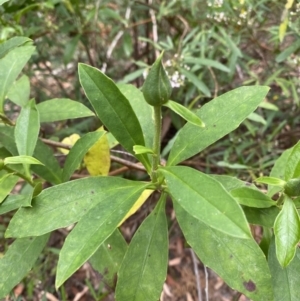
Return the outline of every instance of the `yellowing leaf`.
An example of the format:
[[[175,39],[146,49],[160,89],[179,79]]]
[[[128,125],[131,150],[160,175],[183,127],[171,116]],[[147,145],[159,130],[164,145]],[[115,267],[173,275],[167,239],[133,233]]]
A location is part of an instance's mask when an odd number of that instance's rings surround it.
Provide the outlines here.
[[[84,158],[84,162],[88,171],[90,175],[94,176],[101,175],[107,175],[109,171],[110,167],[110,150],[108,140],[105,134],[103,136],[89,149]],[[98,130],[102,130],[101,128]]]
[[[285,6],[286,9],[290,9],[292,7],[294,0],[287,0],[287,2]]]
[[[133,206],[129,211],[122,221],[120,223],[118,226],[120,226],[125,220],[136,212],[145,202],[148,198],[154,191],[152,190],[147,189],[143,191],[143,192],[137,200]]]
[[[65,137],[61,142],[64,144],[73,145],[77,142],[76,141],[80,139],[80,136],[77,134],[73,134],[68,137]],[[70,150],[62,148],[58,148],[60,152],[61,152],[66,155],[70,152],[68,151]]]

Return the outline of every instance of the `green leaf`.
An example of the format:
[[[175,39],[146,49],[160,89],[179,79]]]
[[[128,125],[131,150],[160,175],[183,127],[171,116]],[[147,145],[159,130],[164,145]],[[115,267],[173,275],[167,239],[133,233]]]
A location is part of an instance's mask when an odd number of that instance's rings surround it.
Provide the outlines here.
[[[251,183],[242,181],[235,177],[224,175],[220,175],[210,174],[209,176],[213,178],[222,184],[223,187],[229,192],[234,189],[247,186],[255,189],[256,187],[252,184]]]
[[[243,120],[259,105],[267,93],[269,89],[268,87],[258,86],[251,86],[247,87],[241,87],[226,93],[218,97],[206,104],[195,113],[202,119],[205,120],[205,128],[200,128],[189,123],[184,126],[180,131],[169,156],[167,164],[170,165],[174,165],[198,153],[238,127]]]
[[[254,301],[273,301],[273,295],[271,286],[270,275],[265,256],[257,244],[253,239],[240,239],[224,234],[224,232],[213,229],[195,218],[182,208],[178,203],[174,203],[176,217],[186,239],[189,244],[199,257],[202,262],[217,273],[230,287],[241,292]]]
[[[89,100],[94,108],[96,113],[99,118],[107,128],[127,151],[133,154],[133,145],[145,145],[144,137],[141,126],[129,102],[126,98],[120,91],[113,81],[97,69],[84,64],[79,64],[79,74],[80,82]],[[143,163],[147,170],[150,170],[150,163],[146,154],[137,155],[137,158]]]
[[[37,108],[39,112],[40,118],[40,122],[52,122],[70,119],[80,118],[87,117],[96,115],[82,103],[70,99],[60,98],[54,98],[56,99],[47,100],[42,102],[37,105]]]
[[[284,204],[281,211],[278,215],[275,221],[274,228],[275,239],[277,259],[282,267],[287,267],[293,259],[296,251],[297,245],[300,239],[300,222],[298,212],[294,204],[292,199],[285,195],[284,198]]]
[[[242,187],[233,190],[230,192],[233,197],[242,205],[249,206],[247,207],[266,208],[277,205],[275,201],[274,201],[269,197],[263,193],[261,191],[246,187]]]
[[[215,68],[222,71],[226,72],[230,72],[230,69],[224,65],[220,63],[217,61],[209,59],[203,58],[185,57],[184,58],[184,62],[187,63],[191,63],[197,65],[201,65]]]
[[[3,258],[0,259],[0,299],[4,298],[26,275],[32,268],[38,258],[49,238],[48,233],[47,235],[36,237],[23,238],[15,240],[6,253]]]
[[[95,253],[89,260],[94,269],[98,271],[105,283],[106,284],[113,288],[115,286],[117,273],[118,272],[125,254],[128,248],[127,244],[123,236],[117,228],[108,239],[106,239],[104,243],[99,247]]]
[[[30,85],[29,78],[25,75],[23,75],[23,76],[16,81],[15,81],[11,87],[8,92],[7,97],[9,99],[16,104],[22,107],[26,105],[28,103],[30,95]]]
[[[99,247],[116,229],[127,213],[134,204],[141,193],[146,188],[147,184],[123,180],[123,188],[121,185],[116,189],[116,183],[120,184],[118,178],[110,177],[102,190],[105,194],[104,198],[98,195],[97,204],[91,207],[86,214],[82,216],[75,227],[66,239],[60,253],[57,269],[56,280],[56,288],[60,287],[63,283],[95,253]],[[114,193],[109,192],[114,188]],[[81,199],[78,201],[82,202],[85,200]],[[120,193],[115,194],[116,190]]]
[[[47,181],[53,184],[60,184],[62,181],[62,171],[60,166],[56,158],[55,157],[51,148],[45,144],[40,140],[38,140],[35,148],[33,156],[40,161],[43,165],[33,165],[31,166],[31,170]]]
[[[74,37],[69,41],[65,44],[65,48],[63,56],[63,61],[65,66],[66,65],[69,63],[70,63],[74,56],[75,51],[77,47],[79,41],[81,37],[81,35],[77,35]]]
[[[185,107],[171,100],[168,101],[168,102],[163,105],[167,107],[170,109],[174,112],[181,116],[183,118],[190,123],[200,127],[205,127],[205,125],[203,121],[195,114],[191,111]]]
[[[14,37],[2,43],[0,43],[0,59],[4,57],[8,52],[15,48],[25,44],[25,43],[29,43],[28,44],[32,42],[32,40],[26,37]],[[2,2],[3,3],[7,1]]]
[[[300,177],[300,140],[293,148],[289,156],[288,157],[285,169],[285,180],[287,181],[293,178],[297,178]]]
[[[73,172],[77,169],[85,155],[88,151],[105,133],[105,131],[97,131],[86,134],[78,140],[77,141],[71,149],[66,158],[66,159],[63,171],[62,178],[63,182],[64,182],[68,181]]]
[[[247,118],[248,119],[252,121],[260,123],[264,125],[268,124],[267,123],[265,119],[263,117],[256,113],[253,112],[249,114]]]
[[[116,203],[111,200],[118,199],[118,196],[125,196],[135,191],[144,189],[146,184],[115,177],[91,177],[72,181],[51,187],[42,191],[32,202],[32,208],[20,208],[11,220],[6,232],[6,237],[17,237],[38,236],[47,233],[56,229],[66,227],[78,221],[92,208],[101,203],[111,202],[113,204],[107,206],[111,206]]]
[[[11,211],[17,209],[21,207],[25,204],[25,206],[31,203],[31,196],[27,195],[9,195],[0,206],[0,215]],[[30,200],[29,198],[30,196]]]
[[[205,223],[209,226],[229,235],[242,238],[249,238],[251,235],[247,221],[241,208],[236,201],[223,187],[220,183],[207,175],[188,167],[179,166],[175,167],[161,168],[160,171],[165,176],[166,184],[174,202],[178,203],[180,206],[195,218]]]
[[[0,126],[0,140],[2,145],[13,155],[18,155],[18,150],[17,152],[16,144],[14,138],[14,127],[6,126]]]
[[[4,159],[4,164],[38,164],[43,165],[43,163],[42,163],[38,160],[37,159],[30,156],[20,155],[22,156],[18,156],[8,157]]]
[[[142,92],[133,85],[125,84],[117,84],[118,87],[123,95],[127,98],[131,105],[131,106],[137,117],[141,126],[144,137],[145,142],[145,146],[152,149],[154,137],[154,114],[153,107],[147,104],[146,100],[145,100]]]
[[[23,107],[17,119],[15,129],[15,138],[18,151],[19,155],[23,155],[32,156],[37,142],[40,127],[38,110],[37,111],[34,99],[31,99],[27,105]]]
[[[134,153],[137,154],[142,154],[147,153],[152,154],[154,153],[153,149],[148,148],[144,146],[138,145],[134,145],[136,146],[133,146]]]
[[[299,38],[296,40],[287,48],[278,55],[277,55],[275,59],[278,63],[282,62],[288,58],[291,54],[297,51],[300,47],[300,40]]]
[[[8,194],[9,194],[16,184],[19,178],[19,177],[11,173],[7,174],[6,174],[0,178],[0,204],[2,203]]]
[[[242,206],[244,212],[248,221],[250,224],[259,225],[269,228],[272,228],[274,224],[276,218],[280,211],[278,207],[273,206],[268,208],[256,208],[244,206]]]
[[[275,186],[285,187],[283,186],[287,183],[286,182],[278,178],[272,177],[262,176],[264,177],[260,177],[256,179],[255,178],[255,182],[260,183],[271,185],[277,185]]]
[[[275,244],[274,239],[270,246],[269,251],[268,259],[269,267],[271,272],[274,295],[275,296],[274,301],[298,301],[300,294],[299,276],[300,266],[300,251],[298,248],[296,251],[296,255],[287,267],[282,268],[277,259],[276,254]]]
[[[116,301],[154,301],[159,300],[164,282],[166,278],[168,261],[168,231],[165,210],[165,196],[163,196],[156,207],[152,212],[145,220],[136,232],[132,239],[127,252],[125,256],[118,274],[118,280],[116,290]]]
[[[31,46],[21,46],[23,47],[18,47],[12,50],[1,59],[0,60],[0,70],[5,70],[5,72],[2,71],[0,74],[0,113],[4,112],[3,111],[3,103],[8,91],[27,62],[31,56],[35,49],[35,47]]]
[[[286,164],[287,166],[287,161],[289,156],[292,151],[293,147],[289,149],[285,150],[275,162],[275,163],[272,168],[270,173],[270,177],[282,179],[284,179]],[[282,190],[282,187],[275,186],[271,185],[268,185],[268,195],[271,196],[275,195],[278,192]]]
[[[196,86],[198,90],[202,92],[205,96],[210,97],[211,97],[211,94],[209,89],[202,80],[199,79],[194,73],[190,72],[187,70],[183,68],[179,68],[180,73],[185,76],[188,80]]]

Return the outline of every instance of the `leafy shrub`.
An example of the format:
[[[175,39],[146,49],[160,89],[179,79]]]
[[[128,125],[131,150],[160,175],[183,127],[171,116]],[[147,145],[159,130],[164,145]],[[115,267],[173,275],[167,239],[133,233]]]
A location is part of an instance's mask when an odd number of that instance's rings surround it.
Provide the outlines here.
[[[80,83],[97,116],[119,143],[142,164],[150,180],[141,181],[109,176],[98,176],[70,181],[71,175],[78,167],[87,152],[105,134],[104,130],[89,133],[77,140],[71,149],[62,168],[47,145],[39,137],[40,124],[44,122],[91,116],[93,112],[80,103],[65,99],[52,99],[36,105],[34,99],[29,99],[29,80],[24,76],[15,81],[34,50],[29,38],[17,37],[0,44],[0,69],[8,71],[1,74],[0,88],[1,118],[4,124],[0,127],[1,149],[1,199],[0,214],[18,209],[10,221],[5,233],[6,238],[16,238],[0,261],[0,296],[4,297],[30,270],[49,239],[50,232],[77,223],[68,235],[60,252],[56,277],[56,288],[60,287],[68,278],[88,260],[101,272],[108,267],[110,280],[117,272],[116,300],[158,300],[165,279],[168,260],[168,231],[165,203],[168,196],[172,199],[178,223],[186,239],[204,264],[216,271],[230,286],[254,300],[286,300],[285,293],[290,292],[290,301],[297,297],[300,285],[295,285],[300,257],[297,245],[300,238],[300,223],[297,208],[299,201],[300,154],[299,143],[282,154],[274,166],[269,177],[260,177],[256,182],[269,184],[268,193],[264,194],[254,186],[233,177],[207,174],[178,164],[203,150],[239,126],[263,100],[270,88],[263,86],[250,86],[237,88],[210,101],[194,113],[172,100],[160,102],[160,97],[165,97],[166,91],[160,89],[167,79],[159,58],[150,71],[151,85],[145,84],[142,91],[131,85],[117,85],[100,70],[85,64],[79,64],[78,70]],[[165,166],[160,163],[160,149],[162,104],[189,121],[178,132]],[[160,197],[153,210],[140,226],[128,246],[118,228],[124,221],[133,212],[156,190]],[[4,101],[7,97],[22,109],[15,122],[4,113]],[[264,229],[264,238],[260,247],[253,238],[248,223],[261,225]],[[17,195],[9,194],[20,178],[31,186],[26,193]],[[158,97],[148,105],[143,95]],[[103,266],[107,255],[115,265]],[[51,183],[52,187],[42,189],[45,182]],[[271,200],[277,192],[280,196],[276,201]]]

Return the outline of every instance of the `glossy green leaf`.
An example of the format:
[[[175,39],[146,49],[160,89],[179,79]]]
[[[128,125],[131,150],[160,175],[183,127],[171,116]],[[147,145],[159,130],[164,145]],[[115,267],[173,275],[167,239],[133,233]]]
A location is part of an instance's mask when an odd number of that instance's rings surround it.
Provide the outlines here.
[[[249,207],[262,208],[266,208],[277,205],[275,201],[274,201],[269,197],[260,191],[247,187],[240,187],[242,188],[237,188],[233,190],[230,192],[233,197],[242,205],[248,206]]]
[[[18,37],[14,37],[2,43],[0,43],[0,59],[6,55],[7,53],[15,48],[25,44],[28,43],[28,44],[32,42],[32,40],[26,37],[20,37],[16,36]],[[7,1],[2,2],[3,3]]]
[[[77,169],[85,155],[88,151],[105,133],[105,131],[94,131],[96,132],[91,132],[85,135],[78,140],[76,142],[67,155],[63,171],[62,178],[63,182],[64,182],[68,181],[74,171]]]
[[[291,179],[300,177],[300,140],[293,148],[289,156],[288,157],[285,169],[285,179],[286,181]]]
[[[246,87],[241,87],[226,93],[214,99],[198,110],[196,114],[203,120],[205,121],[205,128],[200,128],[189,123],[184,126],[180,131],[169,156],[167,164],[170,165],[174,165],[198,153],[238,127],[243,120],[253,111],[254,111],[261,101],[263,100],[269,89],[268,87],[260,86],[248,86]]]
[[[255,178],[255,182],[260,183],[271,185],[274,185],[282,187],[284,186],[286,182],[278,178],[272,177],[262,176],[264,177],[260,177],[256,179]]]
[[[179,70],[181,74],[185,76],[188,80],[196,86],[198,90],[202,92],[205,96],[210,97],[211,97],[211,94],[209,89],[203,81],[197,76],[193,73],[184,68],[180,68]]]
[[[18,156],[8,157],[4,159],[4,164],[38,164],[43,165],[43,163],[42,163],[38,160],[37,159],[30,156],[20,155],[22,156]]]
[[[145,100],[142,92],[133,85],[125,84],[117,84],[118,87],[123,95],[127,98],[131,105],[131,106],[137,117],[141,126],[143,133],[145,142],[145,146],[151,149],[153,145],[154,133],[154,114],[153,107],[147,104],[146,100]]]
[[[16,104],[22,107],[26,105],[28,103],[30,95],[30,85],[29,78],[25,75],[23,75],[23,76],[13,83],[8,92],[7,97],[9,99]]]
[[[248,221],[250,224],[259,225],[269,228],[272,228],[274,224],[276,218],[280,211],[278,207],[273,206],[268,208],[256,208],[244,206],[242,206],[244,212]]]
[[[4,298],[26,275],[32,268],[38,258],[49,238],[48,233],[47,235],[36,237],[23,238],[15,240],[11,246],[8,249],[3,258],[0,259],[0,299]]]
[[[275,244],[274,239],[270,246],[269,250],[268,259],[269,267],[271,272],[274,295],[274,301],[298,301],[300,294],[300,283],[299,279],[300,263],[300,251],[298,248],[296,251],[296,255],[287,267],[282,268],[277,259],[276,254]]]
[[[19,155],[23,155],[32,156],[33,153],[36,146],[37,141],[39,133],[40,126],[39,119],[39,114],[36,108],[34,99],[29,101],[27,105],[23,107],[17,119],[14,133],[17,147]]]
[[[171,100],[168,101],[168,102],[163,105],[167,107],[170,109],[174,112],[181,116],[183,118],[190,123],[200,127],[205,127],[205,125],[203,121],[195,114],[191,111],[185,107]]]
[[[153,149],[148,148],[144,146],[138,145],[134,145],[136,146],[133,146],[134,153],[137,154],[143,154],[147,153],[152,154],[154,153]]]
[[[95,110],[95,111],[99,118],[107,128],[127,151],[133,154],[133,145],[145,145],[142,129],[137,117],[127,99],[120,91],[113,81],[96,68],[83,64],[79,64],[79,74],[80,82],[88,98]],[[149,171],[150,168],[150,163],[147,154],[137,155],[137,157]]]
[[[202,262],[217,273],[230,287],[241,292],[254,301],[273,301],[273,294],[271,286],[271,277],[265,256],[257,244],[252,238],[246,239],[240,239],[227,235],[220,231],[213,229],[195,218],[182,208],[178,203],[174,203],[176,217],[186,239],[189,244],[199,257]]]
[[[102,279],[106,285],[108,285],[113,288],[115,286],[117,274],[121,265],[123,259],[128,247],[126,242],[123,236],[117,228],[112,234],[97,250],[93,256],[89,260],[95,270],[96,269],[100,274]]]
[[[105,196],[101,198],[98,194],[97,204],[91,208],[86,214],[82,216],[72,231],[67,237],[61,250],[57,267],[56,282],[56,288],[60,287],[75,271],[79,268],[96,252],[99,247],[116,229],[147,185],[143,183],[123,180],[123,186],[116,188],[116,183],[119,183],[119,179],[111,177],[103,189]],[[114,193],[110,193],[110,188],[114,188]],[[78,202],[84,202],[81,198]],[[117,195],[116,190],[119,192]],[[96,187],[95,192],[96,195]]]
[[[114,206],[115,202],[111,201],[119,198],[117,197],[128,195],[134,191],[144,189],[145,185],[144,183],[126,180],[122,178],[112,177],[92,177],[72,181],[51,187],[42,191],[32,202],[32,208],[20,208],[11,220],[6,232],[6,237],[17,237],[38,236],[56,229],[69,226],[69,225],[78,221],[92,208],[99,204],[111,202]]]
[[[251,235],[245,216],[241,208],[236,201],[223,187],[219,182],[205,174],[188,167],[179,166],[175,167],[161,168],[160,171],[165,177],[168,190],[172,197],[173,201],[177,203],[185,210],[195,218],[205,223],[209,226],[229,235],[242,238],[249,238]]]
[[[292,199],[285,195],[284,198],[284,204],[281,211],[278,215],[275,221],[274,227],[276,250],[277,258],[281,266],[284,267],[288,266],[293,259],[296,251],[297,245],[300,239],[300,222],[298,213]]]
[[[127,252],[125,256],[118,274],[118,280],[116,290],[116,301],[154,301],[159,300],[162,290],[163,284],[166,278],[168,261],[168,231],[165,210],[165,197],[163,196],[153,211],[145,220],[136,232],[132,239]]]
[[[20,177],[18,177],[11,173],[7,174],[6,174],[0,178],[0,204],[1,204],[8,194],[9,194],[16,184],[19,178]]]
[[[4,57],[0,59],[0,70],[2,70],[0,73],[0,112],[3,112],[3,103],[8,91],[15,80],[31,56],[35,49],[35,47],[31,46],[22,46],[14,49],[7,53]],[[2,71],[5,70],[5,72]]]
[[[186,57],[185,57],[184,58],[184,62],[187,63],[191,63],[197,65],[203,66],[212,67],[225,72],[230,72],[230,69],[224,65],[219,62],[218,61],[205,58]]]
[[[60,166],[51,148],[43,143],[41,140],[38,140],[35,148],[33,156],[40,161],[43,165],[32,165],[31,168],[32,171],[40,176],[40,177],[53,184],[60,184],[62,181],[62,171]]]
[[[37,105],[37,108],[39,112],[40,118],[40,122],[52,122],[70,119],[81,118],[85,117],[94,116],[93,112],[80,102],[69,99],[61,98],[54,98],[56,99],[47,100],[42,102]]]

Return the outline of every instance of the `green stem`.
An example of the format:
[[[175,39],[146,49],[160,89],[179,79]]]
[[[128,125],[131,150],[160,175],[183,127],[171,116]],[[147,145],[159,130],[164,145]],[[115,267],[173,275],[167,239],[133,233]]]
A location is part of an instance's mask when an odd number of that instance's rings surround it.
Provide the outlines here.
[[[8,167],[9,166],[5,166],[2,168],[8,172],[8,173],[12,173],[19,177],[23,179],[27,182],[33,187],[34,187],[34,183],[31,177],[27,175],[25,175],[15,170]]]
[[[161,136],[162,121],[161,110],[161,106],[154,106],[154,114],[155,130],[154,137],[153,150],[154,152],[152,161],[151,178],[153,183],[155,183],[158,181],[157,174],[157,170],[160,163],[160,156]]]

